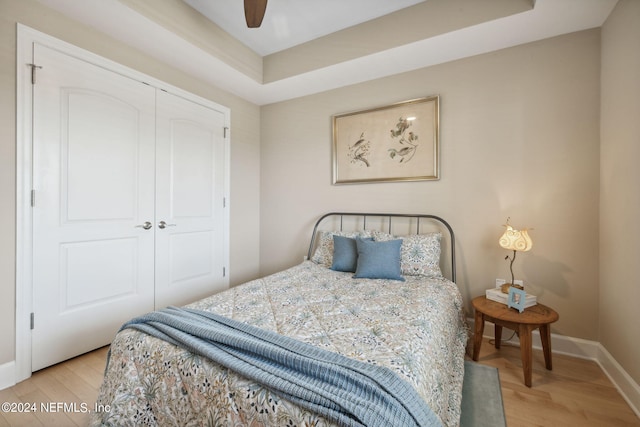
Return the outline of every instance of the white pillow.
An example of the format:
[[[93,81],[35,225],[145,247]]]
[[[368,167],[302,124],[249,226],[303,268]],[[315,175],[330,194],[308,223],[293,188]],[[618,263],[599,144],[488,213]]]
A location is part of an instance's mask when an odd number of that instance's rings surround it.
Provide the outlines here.
[[[394,236],[384,232],[374,231],[373,234],[374,240],[381,241],[400,239],[403,241],[401,249],[401,270],[403,275],[408,275],[423,276],[433,278],[439,278],[443,276],[439,266],[441,251],[440,244],[442,233],[436,232],[403,236]]]
[[[352,231],[348,232],[342,231],[319,231],[316,240],[316,247],[311,260],[316,263],[330,268],[333,262],[334,246],[333,236],[336,235],[350,238],[363,237],[371,237],[371,233],[365,230],[361,231]]]

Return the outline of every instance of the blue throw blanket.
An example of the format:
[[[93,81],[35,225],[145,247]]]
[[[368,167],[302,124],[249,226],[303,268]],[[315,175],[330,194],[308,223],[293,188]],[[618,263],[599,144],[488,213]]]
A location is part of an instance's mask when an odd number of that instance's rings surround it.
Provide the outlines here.
[[[343,426],[442,426],[441,422],[411,385],[387,368],[360,362],[270,331],[265,330],[215,314],[198,310],[171,307],[134,318],[120,329],[131,328],[136,329],[184,348],[191,352],[208,358],[260,384],[296,404],[319,414]]]

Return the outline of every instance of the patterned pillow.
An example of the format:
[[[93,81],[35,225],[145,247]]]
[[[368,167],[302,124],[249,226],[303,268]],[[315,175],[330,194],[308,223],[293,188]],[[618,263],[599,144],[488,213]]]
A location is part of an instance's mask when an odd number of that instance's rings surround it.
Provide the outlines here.
[[[404,236],[395,236],[382,232],[375,231],[373,234],[375,241],[386,241],[396,239],[400,239],[403,241],[401,251],[401,269],[403,275],[409,275],[424,276],[432,278],[440,278],[442,275],[439,264],[441,252],[440,244],[441,238],[441,233],[437,232]]]
[[[316,247],[311,260],[316,263],[327,267],[331,267],[333,262],[334,244],[333,237],[334,235],[352,238],[361,237],[371,237],[370,233],[365,231],[346,232],[342,231],[320,231],[316,237],[317,242]]]

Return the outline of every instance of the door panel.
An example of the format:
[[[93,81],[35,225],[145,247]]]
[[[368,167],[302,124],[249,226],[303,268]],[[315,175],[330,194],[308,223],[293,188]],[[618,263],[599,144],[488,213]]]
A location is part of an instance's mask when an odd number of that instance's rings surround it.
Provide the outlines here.
[[[109,343],[122,323],[134,316],[153,309],[154,287],[154,231],[136,227],[146,221],[154,223],[154,176],[155,90],[148,86],[48,48],[34,44],[34,62],[42,66],[34,90],[34,133],[33,164],[36,201],[33,211],[33,286],[35,322],[32,334],[32,370],[36,370]]]
[[[104,302],[134,295],[136,291],[136,266],[137,238],[125,238],[123,239],[111,239],[99,241],[66,243],[60,246],[61,269],[60,273],[62,289],[60,295],[60,313],[86,308],[98,302]],[[94,259],[101,259],[101,263],[95,263]],[[86,286],[90,282],[94,286]]]
[[[198,122],[176,119],[171,122],[170,136],[171,152],[170,203],[173,218],[210,218],[212,214],[215,180],[214,168],[216,136],[214,132]],[[199,197],[192,197],[195,193]]]
[[[139,113],[135,106],[116,98],[89,90],[66,89],[61,90],[62,114],[68,126],[61,128],[62,160],[62,176],[63,196],[63,209],[66,209],[66,220],[71,221],[84,220],[113,220],[117,219],[130,220],[134,219],[136,195],[136,176],[138,172],[137,131],[140,121]]]
[[[199,279],[206,279],[214,274],[213,267],[211,260],[214,257],[212,245],[214,234],[212,231],[201,231],[203,232],[179,233],[173,233],[169,239],[169,247],[171,252],[168,257],[171,261],[169,282],[170,286],[175,286],[183,282]],[[199,248],[195,252],[193,248]]]
[[[220,112],[164,92],[157,92],[156,165],[156,295],[155,306],[159,308],[169,305],[182,305],[226,288],[228,282],[223,273],[225,232],[224,225],[224,114]],[[163,221],[169,225],[161,229],[159,222]]]

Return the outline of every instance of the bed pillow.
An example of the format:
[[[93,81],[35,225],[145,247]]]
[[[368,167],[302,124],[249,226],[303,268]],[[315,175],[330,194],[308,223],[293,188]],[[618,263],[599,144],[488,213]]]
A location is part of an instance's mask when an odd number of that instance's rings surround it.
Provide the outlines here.
[[[358,256],[356,238],[345,237],[343,236],[333,235],[334,247],[333,259],[331,267],[332,270],[346,272],[354,272],[356,271]],[[373,241],[372,237],[364,238],[356,237],[359,239]]]
[[[401,272],[400,264],[402,240],[377,241],[373,241],[357,238],[356,243],[358,254],[357,265],[354,278],[385,279],[399,280],[404,281]]]
[[[347,232],[341,231],[320,231],[316,238],[317,242],[315,250],[312,256],[311,260],[317,264],[323,265],[327,267],[331,267],[333,262],[334,246],[334,242],[333,237],[334,235],[353,238],[360,237],[370,237],[370,233],[362,231],[351,231]]]
[[[394,239],[402,239],[401,258],[401,270],[403,275],[410,275],[423,276],[431,278],[441,278],[442,274],[439,263],[441,254],[441,233],[436,232],[395,237],[387,233],[379,232],[374,232],[374,239],[377,241],[386,241]]]

